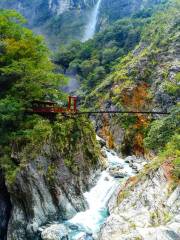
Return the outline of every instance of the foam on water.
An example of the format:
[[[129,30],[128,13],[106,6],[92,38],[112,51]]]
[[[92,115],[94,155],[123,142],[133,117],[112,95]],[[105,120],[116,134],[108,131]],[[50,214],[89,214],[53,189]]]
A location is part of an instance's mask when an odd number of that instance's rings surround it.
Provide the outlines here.
[[[83,238],[81,239],[92,240],[91,233],[94,237],[98,233],[102,225],[108,217],[108,203],[113,194],[120,184],[122,180],[123,183],[127,178],[134,175],[133,169],[121,158],[113,151],[109,150],[105,147],[103,147],[107,157],[108,164],[107,169],[101,172],[94,187],[92,187],[90,191],[83,194],[86,199],[88,204],[88,209],[85,211],[77,213],[73,218],[63,223],[68,229],[68,240],[75,240],[80,239],[83,235]],[[109,174],[113,174],[114,170],[116,174],[116,170],[121,173],[125,173],[126,178],[121,179],[113,177]],[[97,140],[105,143],[104,140],[97,136]]]
[[[117,188],[119,184],[119,180],[114,178],[110,176],[108,170],[102,172],[95,186],[88,192],[84,193],[84,195],[88,203],[89,207],[86,211],[77,213],[73,218],[66,222],[66,224],[71,225],[75,225],[79,227],[79,231],[74,231],[70,237],[70,239],[76,240],[82,233],[83,232],[89,232],[94,234],[98,232],[99,231],[101,226],[104,222],[108,215],[108,211],[107,206],[109,200],[112,195]],[[132,170],[127,163],[125,163],[123,159],[119,158],[115,152],[111,152],[106,149],[106,154],[108,159],[109,167],[117,166],[119,165],[123,166],[123,169],[127,174],[129,176],[133,175]]]
[[[89,205],[89,209],[84,212],[79,212],[68,222],[77,225],[82,225],[85,230],[89,232],[89,231],[94,233],[95,232],[99,230],[99,225],[102,223],[107,212],[106,205],[109,199],[112,195],[114,191],[117,186],[117,181],[113,178],[105,171],[103,171],[95,187],[92,188],[90,192],[86,192],[84,195]]]
[[[124,172],[126,172],[128,176],[132,176],[133,175],[133,171],[131,167],[130,167],[128,163],[127,163],[121,158],[119,158],[115,152],[110,152],[106,150],[106,154],[108,159],[109,166],[115,166],[122,165],[124,170]]]

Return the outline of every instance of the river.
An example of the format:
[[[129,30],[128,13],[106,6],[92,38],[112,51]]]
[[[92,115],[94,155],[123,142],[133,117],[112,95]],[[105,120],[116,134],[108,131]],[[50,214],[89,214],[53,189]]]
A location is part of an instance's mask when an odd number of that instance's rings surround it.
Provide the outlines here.
[[[109,201],[114,195],[117,191],[120,186],[130,177],[136,174],[143,166],[145,164],[144,159],[139,159],[140,163],[135,156],[130,156],[125,159],[120,158],[117,153],[111,150],[104,146],[102,150],[106,156],[107,160],[107,168],[98,175],[95,186],[91,188],[90,192],[85,192],[84,195],[87,201],[88,205],[88,210],[84,211],[78,213],[72,218],[62,223],[58,223],[52,224],[42,232],[42,239],[50,239],[57,240],[61,239],[66,240],[91,240],[96,239],[102,225],[106,220],[109,215],[108,209],[108,205]],[[101,139],[97,136],[97,141],[104,141]],[[45,237],[47,234],[51,236],[50,238]],[[134,162],[132,165],[132,160]]]
[[[72,226],[77,226],[74,230],[70,229],[68,236],[70,240],[74,240],[78,239],[87,232],[86,240],[91,239],[91,235],[96,235],[100,229],[100,228],[105,221],[108,216],[108,203],[113,194],[119,185],[121,180],[122,181],[133,175],[133,170],[129,166],[123,159],[119,158],[116,153],[105,148],[105,152],[107,156],[108,162],[108,166],[107,170],[102,171],[98,180],[95,186],[88,192],[84,193],[84,195],[88,203],[89,207],[86,211],[77,213],[74,217],[64,224],[68,227]],[[112,177],[109,172],[109,168],[116,167],[120,166],[125,173],[127,174],[126,178],[121,179]]]

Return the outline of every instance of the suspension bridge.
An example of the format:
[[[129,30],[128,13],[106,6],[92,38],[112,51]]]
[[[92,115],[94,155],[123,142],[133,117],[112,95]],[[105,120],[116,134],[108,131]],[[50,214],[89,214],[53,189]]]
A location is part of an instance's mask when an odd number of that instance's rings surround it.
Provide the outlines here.
[[[57,103],[50,101],[38,101],[40,100],[34,101],[32,103],[32,113],[34,113],[42,115],[54,115],[58,114],[73,115],[79,115],[88,114],[86,115],[95,114],[106,114],[104,113],[113,114],[151,114],[166,115],[170,114],[168,112],[152,111],[125,111],[117,110],[111,111],[113,110],[107,111],[106,110],[100,111],[78,111],[77,106],[77,96],[69,96],[68,99],[68,104],[67,108],[63,108],[57,105]]]

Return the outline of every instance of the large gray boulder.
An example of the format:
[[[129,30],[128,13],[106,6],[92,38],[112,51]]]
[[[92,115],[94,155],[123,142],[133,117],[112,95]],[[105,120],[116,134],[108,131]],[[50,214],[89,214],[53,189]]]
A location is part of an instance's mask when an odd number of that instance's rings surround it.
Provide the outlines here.
[[[68,231],[66,227],[62,224],[54,224],[42,231],[41,236],[42,239],[45,240],[68,240]]]

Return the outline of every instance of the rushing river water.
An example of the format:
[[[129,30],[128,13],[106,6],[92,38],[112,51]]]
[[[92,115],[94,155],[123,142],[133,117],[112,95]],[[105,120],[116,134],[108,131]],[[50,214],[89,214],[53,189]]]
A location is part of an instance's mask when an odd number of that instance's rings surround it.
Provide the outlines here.
[[[99,231],[101,226],[104,222],[108,216],[108,204],[109,200],[120,183],[120,179],[117,179],[111,176],[108,169],[115,166],[119,166],[123,167],[123,171],[126,172],[127,176],[128,177],[133,175],[133,170],[130,168],[128,163],[125,163],[123,159],[119,158],[115,152],[112,152],[107,149],[105,149],[108,161],[109,166],[106,170],[102,172],[95,186],[88,192],[84,193],[84,195],[88,203],[89,207],[86,211],[77,213],[74,217],[65,223],[66,226],[74,226],[73,230],[71,229],[68,237],[70,240],[74,240],[79,239],[82,234],[87,233],[86,239],[92,239],[91,234],[95,235]]]
[[[83,194],[86,199],[88,204],[88,210],[77,213],[74,217],[67,221],[60,223],[52,224],[49,230],[48,226],[43,234],[47,233],[54,236],[53,234],[54,230],[56,237],[52,238],[53,239],[84,240],[90,240],[95,239],[92,237],[96,237],[102,225],[105,221],[109,215],[108,210],[108,204],[110,199],[115,193],[118,188],[128,177],[132,176],[136,173],[135,169],[128,159],[126,157],[126,160],[119,158],[117,154],[113,151],[103,147],[102,151],[103,150],[107,158],[107,166],[106,170],[102,171],[97,178],[96,185],[92,187],[90,191]],[[65,237],[66,238],[61,238],[60,235],[62,236],[62,230]],[[66,230],[59,229],[61,225]],[[97,135],[97,140],[102,140]],[[45,238],[41,237],[44,239],[52,239],[50,238]]]

